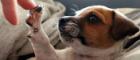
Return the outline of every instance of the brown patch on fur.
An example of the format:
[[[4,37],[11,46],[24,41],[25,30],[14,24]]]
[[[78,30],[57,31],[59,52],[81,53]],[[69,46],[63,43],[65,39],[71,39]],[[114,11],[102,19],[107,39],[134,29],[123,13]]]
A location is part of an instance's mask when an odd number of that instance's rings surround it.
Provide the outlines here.
[[[134,23],[133,24],[131,20],[125,17],[120,15],[121,14],[117,14],[116,12],[113,13],[115,14],[113,24],[111,30],[110,29],[112,37],[116,40],[122,39],[123,38],[127,36],[130,36],[134,34],[140,30],[138,28]]]
[[[85,37],[87,41],[86,41],[89,46],[91,46],[101,48],[107,48],[113,45],[115,42],[109,35],[108,32],[109,34],[108,29],[109,31],[109,27],[104,25],[93,25],[85,24],[83,30],[84,28],[83,32],[84,30],[83,34]]]

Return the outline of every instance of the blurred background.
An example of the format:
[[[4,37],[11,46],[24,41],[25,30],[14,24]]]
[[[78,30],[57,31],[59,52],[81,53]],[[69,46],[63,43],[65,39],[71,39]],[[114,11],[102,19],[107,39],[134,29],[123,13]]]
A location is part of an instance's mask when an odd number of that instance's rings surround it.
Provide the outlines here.
[[[111,8],[140,8],[140,0],[57,0],[55,1],[60,1],[62,3],[66,6],[66,13],[64,14],[69,15],[74,15],[73,10],[78,10],[87,6],[94,5],[105,5]]]

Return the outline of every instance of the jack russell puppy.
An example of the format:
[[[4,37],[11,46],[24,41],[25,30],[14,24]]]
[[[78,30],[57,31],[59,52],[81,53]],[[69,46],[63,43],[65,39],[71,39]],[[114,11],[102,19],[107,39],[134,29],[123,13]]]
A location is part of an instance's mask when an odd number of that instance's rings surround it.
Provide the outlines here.
[[[84,8],[81,10],[77,11],[75,16],[65,16],[61,18],[60,19],[58,25],[58,30],[60,34],[60,37],[63,43],[68,46],[65,49],[59,50],[56,49],[50,44],[48,36],[45,34],[43,29],[41,26],[41,20],[40,18],[42,14],[41,10],[43,9],[40,7],[38,7],[30,11],[30,15],[26,22],[29,26],[30,27],[29,31],[29,35],[28,37],[32,45],[34,52],[35,52],[36,60],[121,60],[119,59],[122,55],[123,56],[125,50],[124,47],[127,48],[129,47],[128,40],[134,40],[132,39],[128,39],[128,37],[132,36],[139,31],[139,28],[129,19],[125,16],[118,12],[112,9],[105,6],[91,6]],[[123,46],[126,45],[128,46]]]

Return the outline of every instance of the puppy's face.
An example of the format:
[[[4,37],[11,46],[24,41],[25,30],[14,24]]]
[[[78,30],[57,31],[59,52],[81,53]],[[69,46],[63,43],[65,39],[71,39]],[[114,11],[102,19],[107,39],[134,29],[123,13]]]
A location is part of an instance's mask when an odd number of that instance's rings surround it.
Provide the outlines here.
[[[63,42],[67,44],[71,44],[75,42],[75,41],[79,41],[81,44],[89,47],[100,48],[108,48],[112,46],[119,41],[124,39],[126,36],[130,36],[134,34],[139,30],[129,19],[117,12],[112,9],[108,8],[104,6],[91,6],[86,8],[85,8],[77,12],[78,13],[74,16],[66,16],[61,18],[59,22],[59,27],[60,35],[62,39]]]

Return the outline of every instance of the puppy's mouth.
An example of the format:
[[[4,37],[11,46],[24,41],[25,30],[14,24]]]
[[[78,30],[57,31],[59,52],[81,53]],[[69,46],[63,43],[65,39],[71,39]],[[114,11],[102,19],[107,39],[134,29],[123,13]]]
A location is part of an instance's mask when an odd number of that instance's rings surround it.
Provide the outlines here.
[[[140,33],[138,31],[138,33],[130,38],[124,42],[123,49],[129,49],[130,50],[136,47],[140,44]]]

